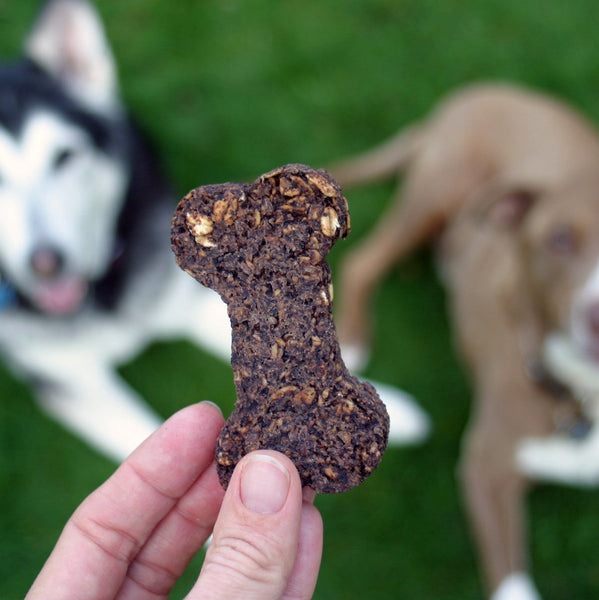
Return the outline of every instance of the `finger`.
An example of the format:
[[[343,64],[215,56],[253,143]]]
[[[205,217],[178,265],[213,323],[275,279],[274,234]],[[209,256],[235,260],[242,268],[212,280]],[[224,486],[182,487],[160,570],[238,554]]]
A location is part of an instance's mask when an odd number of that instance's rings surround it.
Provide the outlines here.
[[[299,476],[292,462],[281,453],[265,450],[249,454],[237,465],[230,482],[215,526],[213,540],[209,548],[198,580],[187,598],[191,600],[231,600],[241,598],[245,600],[277,600],[281,597],[291,574],[297,553],[302,512],[302,492]]]
[[[118,600],[156,600],[168,597],[176,582],[184,572],[190,561],[204,544],[211,533],[225,492],[219,482],[214,462],[192,486],[152,533],[149,539],[131,564],[118,595]]]
[[[309,600],[313,597],[316,586],[322,556],[323,542],[323,523],[320,513],[313,504],[315,493],[304,487],[304,499],[303,503],[298,548],[295,564],[287,586],[281,600]]]
[[[156,526],[204,471],[212,464],[216,438],[223,424],[223,418],[218,409],[209,403],[201,403],[181,410],[168,420],[129,457],[106,482],[86,499],[67,523],[55,548],[27,596],[27,600],[34,600],[52,597],[76,597],[81,600],[112,600],[123,582],[130,563]]]

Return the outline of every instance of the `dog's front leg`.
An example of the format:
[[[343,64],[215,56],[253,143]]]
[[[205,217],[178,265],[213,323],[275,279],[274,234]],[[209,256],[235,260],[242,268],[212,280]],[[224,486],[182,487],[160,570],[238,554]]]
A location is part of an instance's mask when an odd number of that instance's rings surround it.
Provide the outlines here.
[[[343,257],[335,298],[337,328],[345,362],[350,370],[359,371],[368,363],[371,338],[370,306],[372,297],[377,287],[395,264],[408,252],[418,245],[426,235],[420,229],[426,229],[426,217],[421,216],[418,206],[408,203],[403,205],[399,189],[390,206],[369,235]]]
[[[51,379],[45,379],[38,383],[37,396],[42,409],[68,429],[85,440],[89,445],[115,461],[120,462],[125,458],[163,422],[134,391],[110,369],[102,365],[87,364],[75,364],[67,377],[60,377],[60,373]]]
[[[525,479],[511,467],[511,450],[489,438],[494,432],[475,424],[465,442],[460,471],[462,491],[466,509],[481,559],[487,587],[491,600],[541,600],[526,570],[526,532],[524,514]],[[497,455],[501,452],[505,453],[506,460]]]

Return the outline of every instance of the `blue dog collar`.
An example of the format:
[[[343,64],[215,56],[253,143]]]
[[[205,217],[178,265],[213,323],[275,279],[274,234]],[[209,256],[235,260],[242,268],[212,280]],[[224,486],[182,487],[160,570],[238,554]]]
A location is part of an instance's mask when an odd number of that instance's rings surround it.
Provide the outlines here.
[[[6,310],[15,305],[17,301],[17,294],[15,288],[4,278],[0,276],[0,311]]]

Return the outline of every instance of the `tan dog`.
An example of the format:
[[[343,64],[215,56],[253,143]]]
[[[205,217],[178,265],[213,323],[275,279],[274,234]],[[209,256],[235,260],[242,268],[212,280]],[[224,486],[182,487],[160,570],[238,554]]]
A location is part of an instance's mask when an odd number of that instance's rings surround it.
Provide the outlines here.
[[[472,376],[476,399],[464,444],[460,470],[465,502],[479,550],[486,583],[495,600],[539,598],[527,572],[524,496],[530,476],[577,482],[576,462],[578,443],[566,439],[570,460],[555,474],[547,463],[546,444],[555,452],[555,437],[548,437],[557,430],[569,431],[577,424],[579,405],[569,393],[561,392],[559,401],[541,379],[537,368],[549,335],[560,334],[589,362],[599,358],[599,137],[591,125],[568,106],[540,94],[504,85],[480,85],[461,90],[447,98],[424,123],[407,129],[381,147],[329,170],[343,187],[403,172],[404,180],[396,201],[371,234],[348,255],[340,272],[338,327],[346,361],[353,356],[355,366],[368,354],[368,304],[373,289],[395,263],[422,244],[438,241],[440,260],[447,289],[457,345]],[[526,446],[519,462],[516,457],[523,442]],[[599,464],[599,449],[589,461]]]

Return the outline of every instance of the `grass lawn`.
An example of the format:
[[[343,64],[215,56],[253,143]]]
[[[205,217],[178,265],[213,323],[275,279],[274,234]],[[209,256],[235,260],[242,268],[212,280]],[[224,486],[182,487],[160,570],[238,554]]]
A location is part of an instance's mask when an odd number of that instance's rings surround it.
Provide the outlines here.
[[[427,111],[442,93],[472,80],[504,79],[532,85],[563,96],[599,122],[599,57],[596,28],[599,8],[593,0],[534,0],[278,0],[101,0],[99,6],[119,63],[123,96],[158,146],[179,195],[200,184],[245,180],[288,161],[320,166],[374,144]],[[423,252],[391,274],[376,298],[376,340],[367,376],[402,387],[416,396],[431,416],[435,427],[433,437],[423,446],[389,450],[381,467],[364,485],[343,495],[318,497],[317,503],[325,519],[324,561],[315,598],[325,600],[414,599],[474,600],[482,597],[475,559],[461,507],[454,475],[461,435],[469,411],[469,387],[453,351],[445,311],[445,296],[435,277],[430,254]],[[81,500],[111,473],[114,467],[38,412],[26,387],[0,370],[0,599],[21,599],[53,545],[65,521]],[[599,590],[599,531],[598,492],[543,486],[532,492],[529,503],[533,573],[545,600],[598,598]],[[229,412],[235,400],[230,368],[184,343],[154,345],[121,372],[165,417],[193,400],[212,399]],[[334,249],[333,268],[344,250],[361,238],[387,203],[392,184],[348,192],[354,233]],[[36,2],[0,0],[0,53],[7,58],[16,55],[36,8]],[[202,558],[197,556],[172,597],[182,598],[196,575]]]

